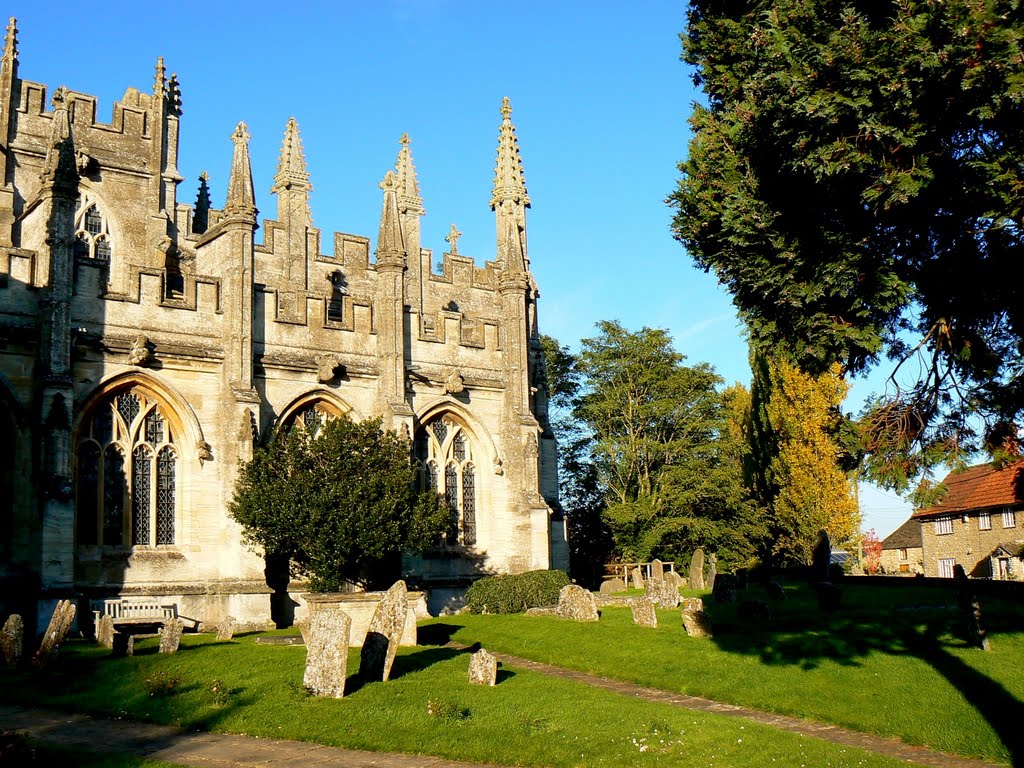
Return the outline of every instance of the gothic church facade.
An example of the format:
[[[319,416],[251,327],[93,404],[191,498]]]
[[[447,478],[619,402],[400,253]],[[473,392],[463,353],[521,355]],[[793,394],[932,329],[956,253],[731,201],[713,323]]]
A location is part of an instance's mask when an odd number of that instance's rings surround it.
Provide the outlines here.
[[[1,609],[47,613],[54,600],[71,596],[85,609],[105,598],[141,595],[177,604],[180,614],[210,623],[230,614],[251,625],[269,620],[271,587],[262,558],[242,545],[240,528],[226,514],[238,468],[272,429],[298,423],[311,430],[328,417],[383,417],[384,427],[406,437],[423,482],[444,495],[451,514],[449,532],[435,549],[404,561],[408,577],[427,590],[435,609],[476,575],[568,566],[564,525],[558,512],[555,443],[547,422],[546,388],[537,325],[537,288],[530,271],[526,235],[527,193],[509,101],[503,102],[492,199],[497,231],[496,258],[481,267],[458,250],[454,226],[440,273],[420,240],[422,205],[408,137],[402,136],[396,162],[381,181],[382,211],[377,238],[335,232],[325,244],[309,213],[310,183],[296,120],[288,120],[273,184],[277,215],[258,224],[246,126],[240,122],[230,137],[230,174],[223,208],[212,207],[204,176],[195,205],[179,203],[178,140],[182,112],[179,85],[159,60],[151,90],[126,89],[107,124],[98,120],[96,98],[60,87],[53,91],[19,76],[17,32],[13,18],[6,31],[0,74],[0,582]]]

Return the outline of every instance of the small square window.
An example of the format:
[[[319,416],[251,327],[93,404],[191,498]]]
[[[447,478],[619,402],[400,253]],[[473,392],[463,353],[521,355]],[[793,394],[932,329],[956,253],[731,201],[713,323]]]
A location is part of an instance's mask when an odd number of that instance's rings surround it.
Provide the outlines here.
[[[901,548],[899,551],[899,559],[903,561],[908,560],[908,552],[907,548]]]
[[[979,530],[991,530],[992,526],[991,521],[991,514],[988,512],[979,513],[978,520],[978,524]]]
[[[1002,512],[1002,524],[1003,528],[1014,528],[1016,525],[1016,521],[1015,510],[1007,509]]]
[[[937,535],[953,534],[953,518],[950,516],[944,516],[936,519],[934,524],[936,536]]]
[[[951,558],[946,559],[938,559],[938,577],[943,578],[953,578],[953,573],[955,565],[955,559]]]

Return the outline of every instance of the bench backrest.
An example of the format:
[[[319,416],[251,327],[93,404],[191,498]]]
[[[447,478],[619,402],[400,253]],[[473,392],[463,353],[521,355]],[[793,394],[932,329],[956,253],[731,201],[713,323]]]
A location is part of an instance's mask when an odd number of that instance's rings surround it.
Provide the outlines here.
[[[127,600],[117,599],[104,601],[104,613],[114,619],[165,618],[174,618],[176,614],[176,605],[163,605],[159,601],[143,600]]]

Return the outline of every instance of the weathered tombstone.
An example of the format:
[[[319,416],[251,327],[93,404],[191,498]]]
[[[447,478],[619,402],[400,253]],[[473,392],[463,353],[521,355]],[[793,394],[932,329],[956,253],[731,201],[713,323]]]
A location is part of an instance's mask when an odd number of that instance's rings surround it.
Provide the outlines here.
[[[710,590],[713,592],[717,576],[717,553],[711,553],[709,557],[709,563],[707,581],[705,588]]]
[[[593,595],[587,590],[577,585],[570,584],[560,589],[558,606],[555,615],[560,618],[583,622],[593,622],[599,620],[599,616]]]
[[[710,620],[705,612],[701,611],[683,611],[681,615],[684,628],[688,636],[698,638],[711,638],[712,634]]]
[[[629,598],[628,603],[631,609],[634,624],[640,626],[657,628],[657,616],[654,603],[649,597]]]
[[[677,590],[683,585],[683,581],[679,574],[674,571],[669,571],[664,574],[664,582],[672,588]]]
[[[695,597],[684,597],[681,602],[682,610],[691,612],[696,611],[703,611],[704,609],[703,599]]]
[[[184,622],[179,618],[175,617],[166,622],[163,629],[160,634],[159,653],[163,654],[176,653],[179,646],[181,637],[184,627]]]
[[[602,594],[611,594],[624,591],[626,590],[626,586],[622,579],[616,578],[604,580],[600,587],[599,592]]]
[[[109,649],[113,648],[114,629],[113,618],[108,614],[103,614],[97,623],[96,638],[97,643]]]
[[[737,615],[742,619],[750,621],[757,621],[772,622],[772,615],[770,607],[767,602],[759,600],[744,600],[739,605],[737,611]]]
[[[62,600],[57,603],[50,621],[39,648],[33,657],[32,662],[33,666],[40,669],[46,666],[51,657],[55,654],[66,636],[74,620],[78,608],[68,600]]]
[[[736,577],[732,574],[723,573],[717,575],[712,596],[716,603],[735,603],[737,590],[736,587]]]
[[[389,679],[391,669],[405,626],[407,610],[407,591],[405,582],[400,580],[387,591],[375,610],[362,646],[360,661],[359,676],[366,681],[385,681]]]
[[[828,534],[825,530],[819,530],[813,550],[811,574],[810,583],[831,582],[830,563],[831,565],[831,545]]]
[[[112,655],[116,657],[134,656],[134,642],[135,636],[129,633],[119,631],[115,631],[112,640]]]
[[[663,581],[650,580],[645,587],[645,596],[650,599],[659,607],[667,609],[679,606],[680,596],[678,589],[672,587]]]
[[[981,623],[981,609],[980,604],[962,565],[956,564],[954,568],[954,581],[957,587],[957,599],[959,611],[958,633],[964,641],[974,647],[987,651],[990,647],[986,631]]]
[[[658,559],[654,559],[651,564],[651,578],[654,580],[664,580],[664,564]]]
[[[640,589],[644,589],[644,580],[642,571],[639,567],[635,567],[631,572],[631,579],[633,588]]]
[[[776,581],[769,581],[765,586],[765,590],[768,597],[773,600],[785,600],[786,597],[785,592],[781,584]]]
[[[705,588],[704,575],[704,552],[702,548],[697,548],[694,553],[691,559],[689,574],[689,588],[692,590],[702,590]]]
[[[0,644],[6,665],[11,666],[17,665],[21,660],[23,652],[24,638],[24,623],[22,617],[18,614],[11,614],[6,621],[0,634]]]
[[[471,655],[468,670],[468,679],[470,684],[492,686],[496,685],[497,679],[497,658],[482,648]]]
[[[227,641],[232,640],[237,628],[237,620],[232,616],[227,616],[219,623],[216,638],[219,641]]]
[[[308,629],[306,662],[303,680],[304,687],[315,696],[342,698],[346,679],[351,618],[337,606],[322,606],[311,618]]]

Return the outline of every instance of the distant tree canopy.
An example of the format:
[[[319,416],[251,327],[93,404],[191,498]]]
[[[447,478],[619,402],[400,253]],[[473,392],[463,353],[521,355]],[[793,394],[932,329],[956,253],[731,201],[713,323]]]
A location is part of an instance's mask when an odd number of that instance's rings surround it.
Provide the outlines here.
[[[256,448],[252,460],[241,467],[229,513],[242,525],[245,542],[260,547],[269,557],[288,558],[298,573],[309,577],[312,590],[319,592],[338,591],[348,582],[375,586],[386,585],[397,576],[394,566],[400,551],[423,549],[440,540],[449,516],[437,493],[416,493],[408,445],[391,432],[382,431],[380,418],[355,423],[343,416],[325,421],[314,434],[299,426],[277,432],[266,446]]]
[[[839,362],[847,373],[861,373],[885,355],[902,365],[892,385],[862,421],[869,474],[900,490],[924,467],[983,441],[990,450],[1013,449],[1024,402],[1024,285],[1015,275],[1024,258],[1024,17],[1018,0],[916,0],[855,3],[826,0],[691,0],[683,54],[708,98],[691,119],[694,133],[673,202],[673,232],[700,266],[715,273],[734,298],[756,346],[817,376]],[[980,415],[987,426],[983,437],[973,433],[970,422]]]

